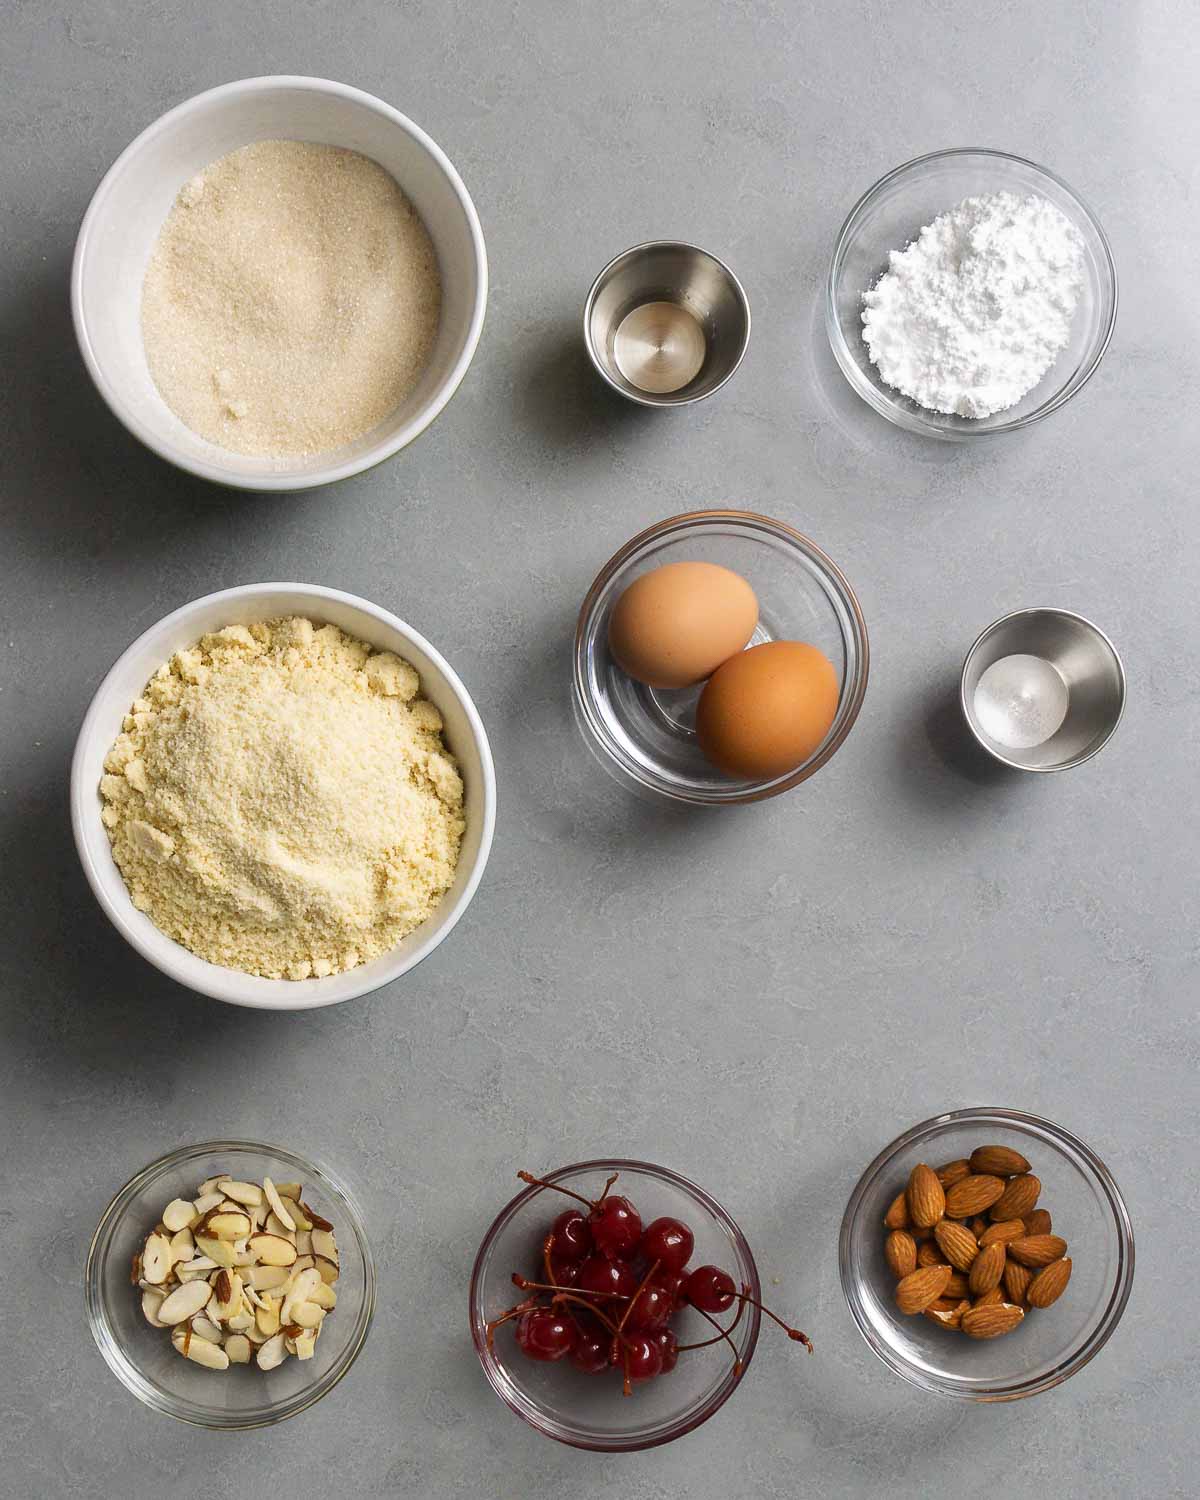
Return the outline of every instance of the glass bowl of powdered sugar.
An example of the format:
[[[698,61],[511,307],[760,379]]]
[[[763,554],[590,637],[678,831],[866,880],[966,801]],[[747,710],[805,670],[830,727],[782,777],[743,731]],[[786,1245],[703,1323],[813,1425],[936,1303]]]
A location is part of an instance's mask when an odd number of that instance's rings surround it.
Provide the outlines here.
[[[1022,429],[1058,410],[1086,384],[1098,365],[1113,333],[1117,304],[1116,272],[1107,238],[1092,211],[1062,179],[1034,163],[992,149],[953,149],[919,157],[889,172],[858,201],[842,227],[832,259],[826,293],[826,325],[834,355],[854,390],[888,420],[913,432],[955,442]]]

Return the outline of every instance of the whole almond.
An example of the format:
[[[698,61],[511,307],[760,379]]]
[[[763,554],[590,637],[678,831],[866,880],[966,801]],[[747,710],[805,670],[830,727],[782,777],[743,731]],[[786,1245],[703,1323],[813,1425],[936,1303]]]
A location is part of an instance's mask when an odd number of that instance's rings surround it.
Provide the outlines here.
[[[1067,1249],[1067,1242],[1054,1234],[1043,1234],[1024,1237],[1008,1242],[1007,1253],[1022,1265],[1034,1268],[1046,1266],[1064,1256]]]
[[[970,1268],[969,1285],[971,1292],[974,1296],[979,1296],[999,1286],[1006,1258],[1006,1248],[1004,1242],[995,1242],[980,1250]]]
[[[1002,1196],[990,1208],[990,1218],[996,1222],[1020,1218],[1035,1207],[1041,1188],[1041,1181],[1031,1173],[1011,1178]]]
[[[1018,1238],[1024,1237],[1027,1232],[1023,1220],[1018,1218],[993,1223],[979,1236],[979,1243],[980,1249],[998,1241],[1003,1243]]]
[[[943,1297],[952,1299],[956,1301],[968,1298],[969,1294],[969,1288],[968,1279],[965,1273],[958,1271],[954,1271],[943,1293]]]
[[[905,1229],[909,1227],[910,1221],[908,1212],[906,1191],[902,1190],[891,1203],[884,1217],[883,1224],[889,1229]]]
[[[973,1234],[963,1225],[943,1218],[934,1228],[935,1239],[945,1259],[958,1271],[967,1271],[978,1254],[979,1247]]]
[[[902,1279],[916,1269],[917,1248],[914,1239],[904,1230],[893,1230],[886,1239],[884,1249],[885,1258],[889,1267],[898,1279]]]
[[[1026,1294],[1030,1307],[1046,1308],[1056,1301],[1065,1289],[1070,1278],[1072,1267],[1072,1259],[1064,1258],[1046,1265],[1033,1276]]]
[[[895,1290],[895,1301],[902,1314],[911,1315],[919,1313],[941,1296],[952,1273],[951,1267],[947,1265],[936,1265],[918,1269],[900,1281]]]
[[[924,1163],[920,1163],[912,1169],[907,1188],[908,1213],[914,1225],[921,1227],[929,1227],[935,1225],[945,1212],[946,1200],[942,1186],[933,1170]]]
[[[1002,1303],[1007,1300],[1001,1286],[992,1288],[975,1299],[973,1305],[977,1307],[983,1307]]]
[[[953,1184],[945,1195],[945,1212],[948,1217],[959,1219],[969,1218],[988,1209],[1004,1195],[1006,1189],[1003,1180],[992,1175],[970,1175]],[[1005,1214],[1006,1218],[1016,1216]]]
[[[920,1268],[945,1263],[945,1257],[933,1239],[929,1239],[918,1243],[916,1250],[916,1266]]]
[[[974,1173],[1007,1177],[1030,1172],[1030,1162],[1019,1153],[1011,1148],[1000,1145],[985,1145],[973,1151],[970,1158],[970,1168]]]
[[[1012,1304],[996,1303],[972,1308],[963,1314],[960,1326],[967,1335],[976,1339],[989,1339],[1007,1334],[1023,1320],[1024,1310]]]
[[[1017,1305],[1023,1304],[1027,1299],[1027,1292],[1033,1273],[1030,1269],[1009,1258],[1004,1267],[1003,1280],[1007,1300]]]
[[[923,1315],[945,1327],[955,1329],[959,1327],[963,1313],[969,1309],[970,1303],[965,1300],[955,1300],[942,1297],[925,1309]]]
[[[1052,1221],[1050,1213],[1042,1208],[1036,1208],[1030,1214],[1023,1216],[1026,1235],[1031,1236],[1052,1233]]]
[[[958,1159],[935,1169],[938,1179],[944,1190],[971,1173],[970,1163],[965,1159]]]
[[[990,1222],[986,1215],[978,1215],[970,1219],[968,1226],[978,1241],[989,1226]]]

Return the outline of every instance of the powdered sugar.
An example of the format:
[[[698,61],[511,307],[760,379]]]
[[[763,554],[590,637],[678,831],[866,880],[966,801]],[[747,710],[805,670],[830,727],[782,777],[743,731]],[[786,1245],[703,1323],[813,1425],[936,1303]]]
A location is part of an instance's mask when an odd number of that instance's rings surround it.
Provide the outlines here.
[[[1083,241],[1077,229],[1059,209],[1042,197],[1004,192],[969,197],[922,229],[906,249],[890,252],[888,271],[863,296],[863,333],[870,357],[884,382],[929,409],[978,419],[1011,407],[1039,382],[1066,345],[1083,282]]]

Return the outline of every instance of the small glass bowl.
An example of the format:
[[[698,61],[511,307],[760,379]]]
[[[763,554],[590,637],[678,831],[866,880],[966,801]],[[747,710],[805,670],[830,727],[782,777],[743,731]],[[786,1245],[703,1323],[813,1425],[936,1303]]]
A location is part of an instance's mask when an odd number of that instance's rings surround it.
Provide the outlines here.
[[[910,1383],[941,1395],[986,1402],[1017,1400],[1057,1386],[1087,1364],[1108,1340],[1120,1320],[1131,1292],[1134,1264],[1134,1234],[1123,1198],[1105,1166],[1083,1142],[1053,1122],[1019,1111],[997,1108],[972,1108],[942,1114],[913,1127],[893,1142],[870,1164],[851,1195],[840,1231],[839,1266],[843,1290],[858,1328],[878,1358]],[[901,1316],[893,1301],[894,1277],[884,1262],[884,1215],[918,1161],[937,1168],[986,1144],[1004,1144],[1025,1154],[1043,1185],[1043,1205],[1052,1212],[1053,1230],[1067,1241],[1074,1268],[1067,1290],[1048,1310],[1030,1310],[1018,1328],[999,1338],[982,1342],[939,1327],[927,1318]]]
[[[510,1408],[544,1435],[575,1447],[606,1452],[641,1450],[672,1441],[697,1428],[723,1405],[746,1373],[757,1343],[761,1315],[751,1306],[731,1334],[743,1369],[736,1375],[728,1344],[684,1353],[673,1372],[636,1386],[627,1399],[616,1371],[587,1376],[565,1361],[544,1364],[528,1360],[516,1346],[511,1324],[499,1328],[489,1349],[486,1324],[522,1299],[510,1275],[540,1276],[542,1243],[552,1221],[570,1202],[558,1194],[532,1186],[516,1196],[500,1213],[481,1243],[472,1274],[469,1311],[473,1341],[489,1383]],[[647,1223],[660,1216],[678,1217],[694,1231],[695,1247],[691,1264],[718,1264],[761,1301],[759,1277],[750,1248],[731,1216],[702,1189],[670,1170],[645,1163],[615,1159],[591,1161],[564,1167],[544,1177],[595,1200],[612,1172],[620,1175],[612,1191],[630,1197]],[[672,1321],[683,1342],[711,1337],[714,1331],[708,1322],[690,1309]]]
[[[833,353],[854,390],[889,421],[912,432],[958,442],[1022,429],[1058,410],[1082,388],[1097,368],[1114,331],[1118,299],[1116,271],[1108,241],[1092,210],[1062,179],[1032,162],[993,149],[950,149],[919,157],[892,170],[857,202],[840,231],[829,272],[825,303],[826,326]],[[1014,406],[987,417],[974,419],[928,410],[883,382],[869,358],[862,332],[862,296],[888,267],[889,252],[905,248],[924,226],[968,196],[999,191],[1041,195],[1057,206],[1078,229],[1084,242],[1084,285],[1072,324],[1070,341],[1041,382]]]
[[[193,1424],[221,1431],[269,1426],[308,1408],[335,1387],[348,1371],[365,1343],[375,1308],[376,1273],[360,1210],[348,1189],[329,1170],[283,1148],[243,1141],[212,1141],[176,1149],[145,1167],[119,1191],[103,1213],[89,1249],[85,1273],[85,1293],[89,1324],[102,1356],[124,1385],[148,1407]],[[167,1331],[149,1326],[141,1311],[141,1292],[129,1282],[131,1261],[173,1197],[193,1198],[200,1182],[224,1171],[237,1181],[302,1181],[307,1203],[335,1226],[340,1258],[336,1308],[326,1321],[311,1361],[290,1358],[269,1373],[252,1364],[216,1373],[179,1356]]]
[[[807,779],[829,760],[848,735],[864,699],[869,667],[869,647],[865,622],[856,597],[841,570],[813,542],[784,522],[739,510],[706,510],[667,518],[632,538],[602,568],[582,604],[575,637],[573,695],[576,719],[586,743],[607,771],[632,790],[677,802],[705,805],[742,804],[777,795]],[[663,564],[683,560],[715,562],[741,574],[753,587],[760,605],[760,620],[749,645],[780,639],[806,641],[822,650],[837,671],[840,691],[835,719],[822,743],[803,765],[773,780],[728,778],[709,764],[699,749],[694,727],[695,711],[703,684],[676,691],[654,690],[632,680],[615,664],[608,647],[608,622],[613,605],[633,579]]]

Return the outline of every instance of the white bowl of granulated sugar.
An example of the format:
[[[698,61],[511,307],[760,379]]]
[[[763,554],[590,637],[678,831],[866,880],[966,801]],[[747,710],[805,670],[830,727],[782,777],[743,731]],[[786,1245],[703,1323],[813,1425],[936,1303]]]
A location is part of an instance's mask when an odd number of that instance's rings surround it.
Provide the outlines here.
[[[266,583],[233,588],[193,601],[165,617],[129,646],[100,684],[81,727],[72,764],[70,798],[73,833],[86,878],[113,925],[144,958],[185,987],[223,1001],[254,1008],[297,1011],[339,1003],[383,986],[412,969],[449,935],[475,894],[489,856],[496,818],[496,778],[487,734],[466,687],[432,644],[398,617],[361,598],[312,584]],[[217,960],[226,952],[275,951],[284,940],[333,955],[313,964],[314,977],[271,977]],[[115,840],[129,829],[164,846],[171,873],[145,880]],[[437,887],[421,889],[423,919],[404,885],[409,868],[424,880],[439,836],[446,855]],[[196,743],[223,745],[224,761],[192,769]],[[241,669],[241,698],[209,690],[213,678]],[[393,816],[416,836],[396,844],[379,832]],[[442,829],[425,819],[433,788],[441,802]],[[246,667],[220,665],[242,642]],[[393,910],[409,930],[391,947]],[[379,698],[389,700],[402,728],[392,731]],[[266,682],[261,692],[251,673],[257,650]],[[347,894],[358,903],[340,929],[343,908]],[[385,919],[373,929],[361,920],[363,910]],[[130,748],[138,737],[159,756]]]
[[[404,115],[368,93],[329,80],[280,76],[238,81],[201,93],[159,118],[130,144],[103,178],[83,218],[70,279],[73,320],[84,361],[104,400],[130,433],[166,460],[204,479],[246,490],[296,491],[348,478],[389,458],[417,437],[445,407],[466,373],[481,334],[487,294],[487,260],[479,218],[459,174],[436,142]]]

